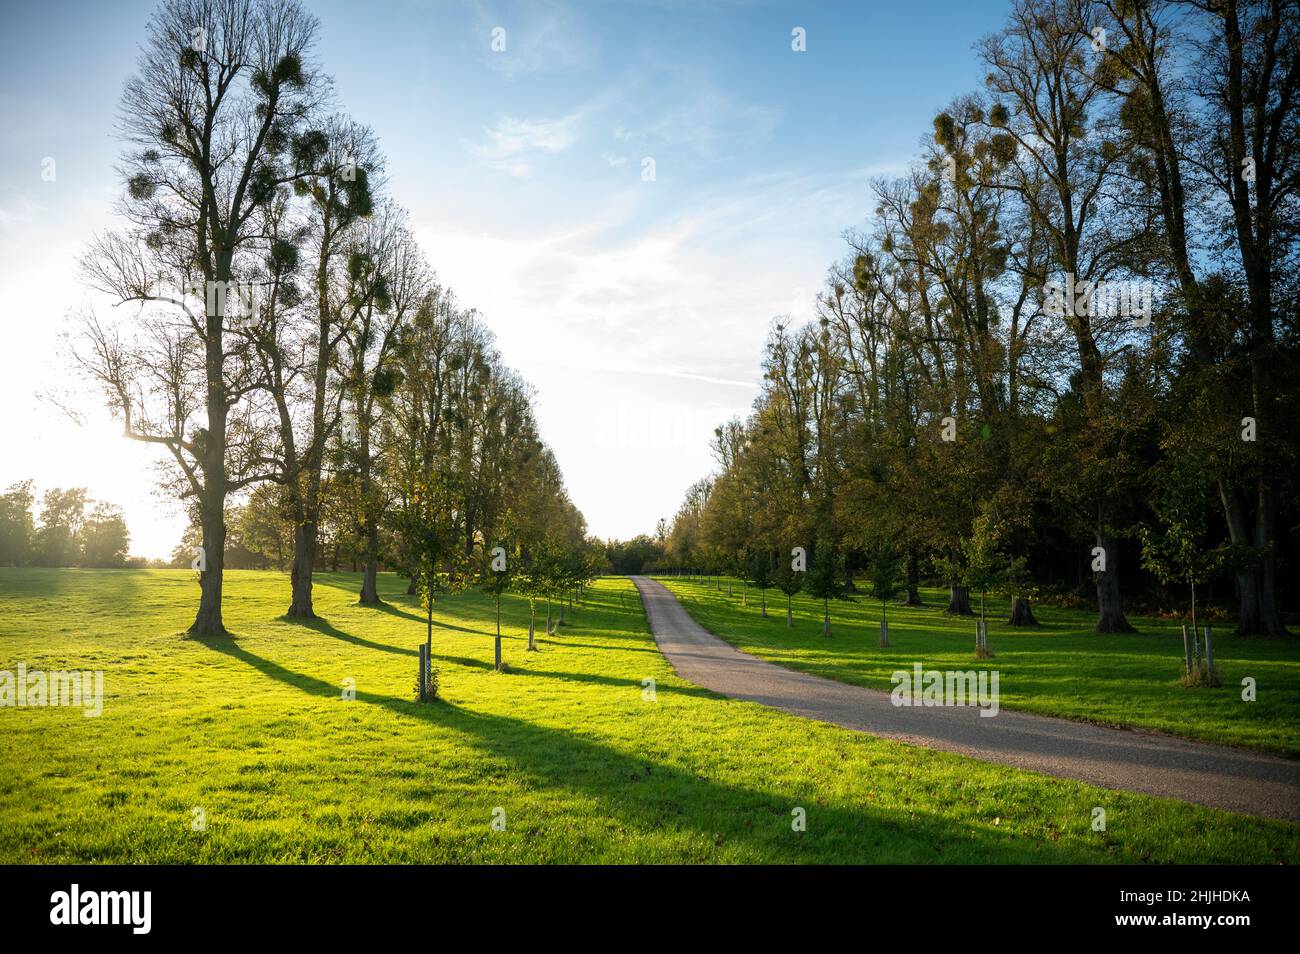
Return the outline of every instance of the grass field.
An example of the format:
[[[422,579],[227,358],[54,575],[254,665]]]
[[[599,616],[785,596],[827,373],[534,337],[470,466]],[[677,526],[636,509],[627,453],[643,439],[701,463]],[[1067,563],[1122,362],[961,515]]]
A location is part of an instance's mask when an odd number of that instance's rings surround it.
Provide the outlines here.
[[[710,694],[675,679],[648,634],[635,591],[626,579],[602,579],[556,637],[541,637],[539,653],[525,652],[526,603],[515,596],[505,602],[507,674],[492,672],[491,603],[482,594],[461,594],[438,604],[433,648],[444,700],[427,706],[413,702],[417,648],[425,630],[401,579],[381,578],[386,610],[355,605],[356,576],[324,573],[317,588],[317,608],[328,621],[308,626],[286,621],[288,578],[272,573],[230,572],[225,615],[234,640],[184,640],[197,591],[192,572],[0,569],[0,669],[102,669],[105,693],[103,715],[93,719],[72,708],[2,708],[0,738],[0,862],[1293,862],[1300,858],[1300,827],[1054,779],[890,742]],[[1107,809],[1107,831],[1090,829],[1095,805]],[[791,830],[794,808],[806,810],[807,831]],[[206,831],[192,831],[193,809],[204,809]],[[642,699],[645,678],[656,679],[656,701]],[[343,700],[341,686],[354,678],[356,700]],[[504,809],[505,831],[491,828],[496,808]]]
[[[1229,628],[1220,628],[1214,640],[1216,663],[1224,684],[1215,690],[1181,687],[1183,650],[1180,624],[1171,620],[1131,619],[1139,634],[1101,635],[1094,632],[1095,613],[1036,605],[1040,628],[1007,627],[1008,602],[988,599],[989,644],[996,657],[990,665],[1000,671],[1000,700],[1003,707],[1100,723],[1148,728],[1196,739],[1253,747],[1294,755],[1300,753],[1300,640],[1234,639]],[[890,674],[920,661],[926,669],[971,669],[974,661],[974,620],[946,615],[947,591],[923,590],[924,607],[889,606],[891,648],[879,648],[880,603],[867,596],[831,603],[832,637],[822,636],[822,603],[800,594],[793,599],[795,627],[786,627],[786,597],[776,589],[767,592],[769,618],[763,618],[758,590],[749,589],[746,607],[737,581],[729,597],[725,578],[718,590],[707,580],[660,577],[698,623],[739,648],[778,664],[846,682],[884,690],[891,689]],[[1256,702],[1242,701],[1242,679],[1256,680]]]

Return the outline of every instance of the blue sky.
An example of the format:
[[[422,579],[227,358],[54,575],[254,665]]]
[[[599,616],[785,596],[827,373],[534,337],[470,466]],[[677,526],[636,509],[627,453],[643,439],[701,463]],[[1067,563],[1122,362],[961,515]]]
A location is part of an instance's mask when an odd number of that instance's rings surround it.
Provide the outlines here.
[[[330,2],[307,3],[320,19],[318,54],[342,108],[375,130],[388,157],[390,191],[410,212],[421,244],[440,277],[495,330],[503,356],[536,386],[542,433],[555,449],[575,501],[600,536],[631,536],[672,515],[686,486],[709,470],[708,438],[716,423],[747,410],[756,392],[762,341],[774,316],[807,317],[827,267],[842,254],[841,232],[867,221],[871,177],[901,172],[916,154],[936,109],[980,83],[974,41],[1001,26],[1007,2],[826,3],[732,2]],[[153,3],[6,4],[0,48],[0,277],[7,294],[0,386],[6,417],[0,484],[34,476],[40,486],[81,485],[126,507],[138,554],[164,555],[184,523],[176,508],[152,493],[151,449],[129,445],[70,376],[57,351],[69,310],[89,303],[73,261],[92,232],[113,226],[117,103]],[[63,389],[86,416],[77,427],[39,393]],[[791,30],[805,30],[807,51],[791,50]],[[495,28],[505,29],[505,51],[491,49]],[[54,181],[41,178],[45,159],[55,160]],[[653,159],[654,181],[643,181],[646,159]]]

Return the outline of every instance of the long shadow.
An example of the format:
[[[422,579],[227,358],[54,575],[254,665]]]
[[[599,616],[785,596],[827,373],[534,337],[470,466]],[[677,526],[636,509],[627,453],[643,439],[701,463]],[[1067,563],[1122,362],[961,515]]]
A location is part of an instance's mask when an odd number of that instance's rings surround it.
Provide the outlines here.
[[[643,682],[639,678],[609,676],[590,673],[579,673],[563,671],[535,669],[511,665],[511,672],[517,674],[618,687],[634,687],[640,691]],[[656,682],[656,693],[684,695],[720,699],[725,697],[706,689],[692,686],[667,686]]]
[[[596,644],[539,635],[537,640],[539,644],[550,644],[567,648],[586,648],[609,652],[610,647]],[[625,647],[619,646],[617,652],[637,652],[660,656],[658,649],[635,647]],[[611,635],[607,632],[602,635]]]
[[[390,603],[386,603],[372,608],[386,614],[418,622],[423,626],[427,626],[428,620],[425,616],[404,610]],[[436,617],[432,620],[434,628],[469,633],[474,635],[495,636],[495,631],[487,631],[446,623]]]
[[[418,650],[409,650],[376,642],[341,631],[324,619],[306,620],[284,617],[282,621],[297,625],[363,648],[376,650],[398,655],[418,657]],[[468,657],[439,654],[435,652],[431,655],[433,659],[474,668],[492,669],[492,664],[483,660]]]
[[[760,861],[785,860],[870,862],[874,857],[869,848],[854,858],[843,858],[844,838],[862,838],[864,831],[876,832],[875,845],[889,837],[887,860],[940,861],[946,848],[965,847],[980,851],[980,861],[1074,863],[1112,857],[1044,844],[1016,845],[1012,834],[1000,835],[912,809],[906,815],[868,808],[852,809],[817,804],[821,794],[810,790],[798,796],[811,806],[809,833],[790,833],[791,796],[703,779],[698,774],[632,755],[576,735],[508,717],[475,712],[444,702],[429,705],[358,690],[356,701],[381,707],[395,714],[462,733],[467,743],[526,772],[541,786],[576,789],[602,805],[609,817],[619,817],[646,830],[677,827],[694,829],[718,847],[728,839],[743,843]],[[339,687],[252,653],[228,641],[203,641],[204,645],[281,682],[318,697],[339,698]],[[723,832],[707,824],[708,819],[734,818],[741,809],[748,820]]]
[[[387,644],[380,643],[347,633],[336,628],[328,620],[319,617],[315,619],[309,620],[292,617],[281,617],[279,621],[305,628],[342,641],[365,648],[398,655],[418,656],[418,650],[407,650]]]

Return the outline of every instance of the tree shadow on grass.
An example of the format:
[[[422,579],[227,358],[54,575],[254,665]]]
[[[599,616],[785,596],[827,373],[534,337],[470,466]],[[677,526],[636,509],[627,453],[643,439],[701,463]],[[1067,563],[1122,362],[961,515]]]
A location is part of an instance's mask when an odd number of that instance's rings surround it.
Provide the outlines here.
[[[353,635],[338,629],[327,620],[319,617],[310,620],[285,616],[280,618],[280,622],[305,628],[342,641],[365,648],[398,655],[418,656],[418,650],[409,650],[387,644],[377,642]]]
[[[1075,863],[1112,857],[1103,852],[1089,853],[1047,844],[1014,844],[1015,835],[988,832],[913,808],[898,811],[820,804],[821,793],[807,790],[793,797],[808,807],[808,831],[791,831],[792,796],[705,779],[694,772],[635,756],[576,734],[509,717],[471,711],[446,702],[427,704],[358,690],[357,702],[379,706],[399,716],[457,731],[474,748],[511,764],[541,788],[571,789],[596,802],[604,814],[642,831],[673,829],[695,832],[715,846],[738,842],[753,862],[941,861],[956,850],[964,861]],[[230,642],[213,640],[203,644],[268,676],[316,697],[339,699],[339,687],[260,656]],[[707,852],[693,860],[709,860]]]
[[[549,678],[621,688],[633,688],[639,693],[645,688],[641,678],[538,669],[511,665],[510,670],[512,674]],[[720,699],[726,698],[707,689],[688,685],[679,686],[665,685],[656,679],[656,692],[660,694],[671,694]]]
[[[382,613],[414,621],[427,627],[428,623],[427,617],[402,609],[391,603],[385,603],[378,606],[368,607]],[[452,630],[471,634],[491,637],[495,635],[495,631],[486,631],[444,622],[435,616],[433,620],[434,629]]]

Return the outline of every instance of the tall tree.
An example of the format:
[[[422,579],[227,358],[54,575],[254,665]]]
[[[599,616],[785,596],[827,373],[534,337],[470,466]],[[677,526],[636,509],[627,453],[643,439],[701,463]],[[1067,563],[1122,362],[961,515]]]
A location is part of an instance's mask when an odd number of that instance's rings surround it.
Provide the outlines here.
[[[201,597],[190,635],[223,635],[222,598],[227,496],[269,475],[267,450],[248,412],[232,413],[259,385],[241,327],[253,309],[249,261],[260,224],[259,211],[300,175],[284,156],[325,90],[309,67],[316,20],[294,0],[166,0],[151,17],[136,74],[128,81],[122,104],[122,128],[133,148],[122,159],[128,188],[121,207],[129,229],[97,239],[83,261],[91,284],[120,300],[161,306],[170,316],[141,323],[140,346],[124,346],[120,337],[89,317],[79,358],[103,388],[128,437],[166,447],[178,469],[179,493],[195,502],[202,530]]]

